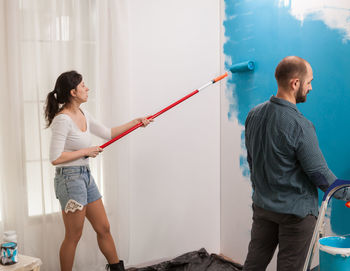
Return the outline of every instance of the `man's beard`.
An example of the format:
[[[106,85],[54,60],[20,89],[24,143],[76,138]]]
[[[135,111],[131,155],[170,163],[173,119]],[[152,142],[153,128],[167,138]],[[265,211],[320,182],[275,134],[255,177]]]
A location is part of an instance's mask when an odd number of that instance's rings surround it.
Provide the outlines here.
[[[306,95],[308,94],[303,95],[303,90],[302,86],[303,84],[301,83],[296,95],[296,103],[304,103],[306,100]]]

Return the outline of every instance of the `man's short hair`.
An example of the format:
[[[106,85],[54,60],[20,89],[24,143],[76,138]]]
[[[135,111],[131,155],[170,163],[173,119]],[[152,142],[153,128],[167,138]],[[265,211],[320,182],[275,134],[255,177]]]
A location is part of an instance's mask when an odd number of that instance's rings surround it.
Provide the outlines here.
[[[307,61],[299,57],[295,56],[289,56],[284,58],[283,58],[277,66],[275,72],[275,77],[277,81],[278,86],[280,86],[284,88],[288,88],[288,86],[290,79],[294,78],[298,78],[302,81],[303,81],[306,75],[307,71],[307,64],[306,66]]]

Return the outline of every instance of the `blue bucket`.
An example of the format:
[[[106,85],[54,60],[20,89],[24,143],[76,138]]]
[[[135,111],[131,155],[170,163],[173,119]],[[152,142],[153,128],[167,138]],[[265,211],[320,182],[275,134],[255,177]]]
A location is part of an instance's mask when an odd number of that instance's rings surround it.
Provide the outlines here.
[[[320,250],[319,256],[320,264],[320,271],[350,271],[350,237],[325,237],[320,239],[319,238]]]

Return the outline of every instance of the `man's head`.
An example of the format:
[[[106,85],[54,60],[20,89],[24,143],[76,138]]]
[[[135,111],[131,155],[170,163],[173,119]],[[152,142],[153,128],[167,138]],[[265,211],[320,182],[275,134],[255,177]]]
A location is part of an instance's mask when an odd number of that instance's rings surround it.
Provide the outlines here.
[[[276,68],[275,73],[275,77],[277,81],[278,87],[278,92],[284,92],[279,94],[281,94],[295,100],[295,103],[301,103],[306,101],[306,97],[310,90],[312,90],[311,82],[313,79],[313,74],[312,69],[309,63],[305,60],[299,57],[295,56],[288,56],[281,61]]]

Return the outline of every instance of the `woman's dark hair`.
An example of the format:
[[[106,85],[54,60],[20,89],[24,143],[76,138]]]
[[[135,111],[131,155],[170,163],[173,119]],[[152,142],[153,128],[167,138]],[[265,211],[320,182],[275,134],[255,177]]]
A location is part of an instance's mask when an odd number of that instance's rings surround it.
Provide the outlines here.
[[[45,113],[45,118],[47,122],[47,127],[51,126],[52,121],[55,116],[61,109],[62,105],[66,104],[70,102],[71,96],[70,91],[75,88],[81,83],[82,79],[82,75],[75,71],[69,71],[63,73],[57,78],[54,90],[50,92],[47,96],[45,107],[44,109]]]

